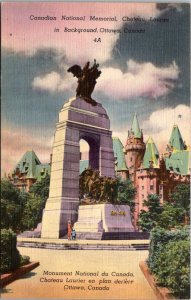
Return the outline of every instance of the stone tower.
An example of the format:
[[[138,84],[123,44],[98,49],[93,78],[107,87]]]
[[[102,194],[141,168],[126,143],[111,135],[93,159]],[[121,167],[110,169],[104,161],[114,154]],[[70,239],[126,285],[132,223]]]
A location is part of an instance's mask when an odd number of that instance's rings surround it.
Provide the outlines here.
[[[149,138],[146,143],[146,148],[141,166],[140,167],[137,171],[136,174],[136,186],[137,190],[136,197],[136,204],[134,214],[134,223],[135,227],[137,227],[137,223],[141,210],[145,210],[144,204],[144,200],[146,200],[149,194],[159,194],[161,191],[159,187],[160,185],[160,170],[159,153],[157,148],[151,136]]]
[[[130,131],[128,131],[128,135],[127,140],[125,147],[125,154],[126,164],[128,168],[130,178],[135,185],[136,177],[136,170],[140,167],[145,151],[145,144],[143,140],[143,136],[142,129],[141,131],[139,125],[138,121],[137,116],[135,113],[132,123]]]

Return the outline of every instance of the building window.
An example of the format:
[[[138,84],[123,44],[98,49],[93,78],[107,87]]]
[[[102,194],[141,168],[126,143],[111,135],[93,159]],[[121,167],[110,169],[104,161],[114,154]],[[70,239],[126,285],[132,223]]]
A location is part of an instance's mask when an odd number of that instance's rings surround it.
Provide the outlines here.
[[[144,190],[144,186],[142,186],[142,190]]]
[[[144,199],[144,194],[142,194],[142,199]]]
[[[153,190],[154,188],[154,186],[152,185],[150,185],[150,190]]]
[[[131,163],[132,161],[132,156],[130,159]]]

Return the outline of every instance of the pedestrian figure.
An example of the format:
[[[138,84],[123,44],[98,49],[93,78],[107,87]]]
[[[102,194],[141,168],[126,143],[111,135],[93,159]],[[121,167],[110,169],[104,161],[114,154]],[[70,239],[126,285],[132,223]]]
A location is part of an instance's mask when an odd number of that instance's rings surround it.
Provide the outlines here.
[[[68,221],[68,240],[71,240],[71,234],[72,230],[71,221]]]
[[[75,240],[76,238],[76,232],[74,228],[72,228],[72,240]]]

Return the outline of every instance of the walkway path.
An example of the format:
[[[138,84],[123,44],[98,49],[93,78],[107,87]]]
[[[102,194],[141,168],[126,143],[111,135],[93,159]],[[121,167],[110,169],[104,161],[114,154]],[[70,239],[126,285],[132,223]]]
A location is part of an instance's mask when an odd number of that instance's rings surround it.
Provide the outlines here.
[[[139,262],[145,260],[148,255],[148,251],[85,251],[69,251],[67,250],[63,251],[46,249],[28,248],[19,248],[20,253],[31,256],[31,261],[40,261],[40,266],[18,280],[7,286],[1,295],[3,299],[8,298],[48,298],[77,299],[116,299],[153,300],[157,299],[144,277],[139,267]],[[98,274],[98,276],[85,276],[75,275],[76,271],[83,272],[89,272]],[[66,282],[66,281],[78,279],[79,283]],[[66,274],[55,275],[51,272],[61,272]],[[116,273],[126,273],[125,277]],[[95,290],[94,287],[102,288],[102,290]],[[109,274],[102,276],[103,271]],[[94,283],[87,282],[90,280],[95,280]],[[133,276],[128,276],[128,272],[133,274]],[[52,275],[44,275],[48,272]],[[53,282],[45,282],[49,280]],[[105,287],[108,289],[103,289]]]

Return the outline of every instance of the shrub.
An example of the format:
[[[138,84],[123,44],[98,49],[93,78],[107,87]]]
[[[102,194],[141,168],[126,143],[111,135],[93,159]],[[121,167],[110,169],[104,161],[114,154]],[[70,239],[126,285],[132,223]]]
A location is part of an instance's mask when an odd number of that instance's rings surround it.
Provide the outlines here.
[[[30,263],[30,257],[28,256],[20,256],[20,266],[26,265],[26,264]]]
[[[177,241],[171,241],[163,248],[163,252],[160,252],[157,261],[158,265],[157,266],[157,270],[155,274],[157,279],[157,283],[170,289],[173,294],[179,299],[189,299],[190,293],[190,270],[189,266],[190,258],[190,246],[188,240],[181,240]]]
[[[189,228],[186,226],[178,230],[172,231],[168,231],[162,228],[158,227],[154,228],[151,232],[151,239],[149,251],[149,256],[147,262],[150,269],[152,273],[156,274],[158,267],[158,257],[163,250],[164,246],[171,241],[189,240]]]
[[[1,232],[1,273],[12,271],[19,267],[20,263],[20,256],[19,252],[16,247],[17,239],[16,240],[16,235],[12,230],[2,229]]]

